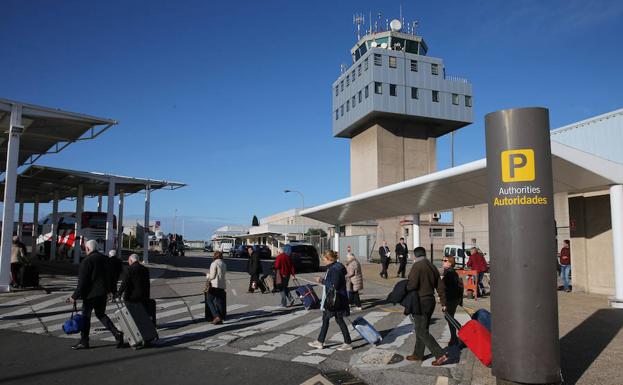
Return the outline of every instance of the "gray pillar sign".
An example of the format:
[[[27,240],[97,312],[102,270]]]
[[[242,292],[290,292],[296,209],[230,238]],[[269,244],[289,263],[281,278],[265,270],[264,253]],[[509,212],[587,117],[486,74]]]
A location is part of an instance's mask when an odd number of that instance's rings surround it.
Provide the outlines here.
[[[560,362],[557,295],[555,262],[556,244],[554,230],[553,184],[548,110],[543,108],[523,108],[498,111],[485,116],[487,164],[487,177],[491,263],[491,296],[493,373],[498,379],[498,384],[520,383],[543,384],[560,383]]]

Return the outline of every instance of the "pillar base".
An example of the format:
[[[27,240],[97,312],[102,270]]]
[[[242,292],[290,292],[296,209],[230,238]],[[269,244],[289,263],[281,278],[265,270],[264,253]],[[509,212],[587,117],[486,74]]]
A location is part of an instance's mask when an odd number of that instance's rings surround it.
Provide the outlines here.
[[[0,285],[0,293],[7,293],[11,291],[11,286],[9,285]]]
[[[609,299],[609,305],[612,309],[613,308],[623,309],[623,299],[619,299],[612,297],[610,298]]]
[[[529,384],[521,383],[505,380],[498,378],[496,378],[496,385],[532,385],[534,384]],[[539,385],[560,385],[561,383],[562,382],[557,382],[555,383],[549,383],[545,384],[545,383]]]

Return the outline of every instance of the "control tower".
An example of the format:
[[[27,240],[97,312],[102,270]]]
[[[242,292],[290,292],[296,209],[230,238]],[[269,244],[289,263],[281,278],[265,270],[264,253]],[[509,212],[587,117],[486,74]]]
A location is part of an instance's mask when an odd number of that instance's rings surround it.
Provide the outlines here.
[[[351,171],[351,196],[360,193],[427,174],[436,170],[436,138],[472,123],[472,86],[467,80],[447,75],[443,59],[427,56],[428,48],[423,38],[415,34],[415,29],[403,31],[403,22],[393,19],[388,30],[372,31],[371,27],[351,50],[353,62],[333,84],[333,136],[351,139],[350,153]]]

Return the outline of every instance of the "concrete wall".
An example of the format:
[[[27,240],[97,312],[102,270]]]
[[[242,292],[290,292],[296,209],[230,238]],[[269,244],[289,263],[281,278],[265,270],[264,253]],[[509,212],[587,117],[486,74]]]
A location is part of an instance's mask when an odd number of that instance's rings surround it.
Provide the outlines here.
[[[379,124],[375,124],[352,139],[350,147],[351,176],[350,174],[351,195],[357,194],[431,173],[436,170],[436,138],[416,138],[404,136],[404,128],[397,126],[385,127]]]
[[[573,289],[598,294],[614,294],[613,256],[612,251],[612,235],[610,205],[608,194],[599,195],[586,194],[569,198],[569,207],[570,219],[572,223],[571,232],[572,282]]]

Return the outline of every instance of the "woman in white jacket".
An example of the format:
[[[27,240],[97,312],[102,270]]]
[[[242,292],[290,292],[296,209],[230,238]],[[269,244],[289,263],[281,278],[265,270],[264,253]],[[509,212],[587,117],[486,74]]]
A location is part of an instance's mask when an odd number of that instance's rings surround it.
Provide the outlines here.
[[[220,251],[216,251],[213,256],[213,260],[210,266],[209,273],[206,274],[207,280],[207,289],[206,304],[211,312],[213,317],[212,324],[222,324],[222,323],[226,315],[226,273],[227,269]]]

